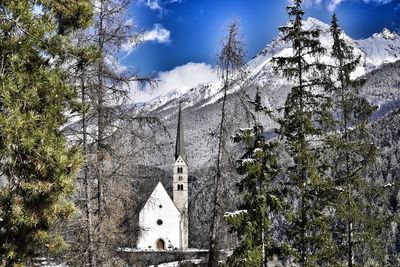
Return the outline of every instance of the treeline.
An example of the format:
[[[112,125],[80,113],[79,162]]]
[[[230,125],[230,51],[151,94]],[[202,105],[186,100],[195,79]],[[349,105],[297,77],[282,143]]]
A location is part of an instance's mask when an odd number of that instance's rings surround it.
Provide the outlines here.
[[[355,56],[353,49],[344,39],[337,17],[333,14],[330,30],[333,43],[329,53],[320,45],[318,29],[305,30],[302,21],[303,13],[301,0],[295,0],[293,4],[287,7],[289,18],[287,25],[279,28],[284,41],[291,43],[293,49],[291,55],[274,57],[272,61],[276,73],[287,78],[293,85],[283,106],[281,116],[276,117],[268,108],[264,107],[258,89],[254,100],[250,101],[255,119],[253,128],[241,129],[233,136],[233,141],[242,144],[247,149],[238,162],[237,170],[241,177],[238,186],[242,199],[239,211],[225,214],[225,218],[239,238],[239,244],[227,261],[228,266],[267,266],[272,263],[293,266],[376,266],[399,266],[399,252],[395,244],[392,228],[397,226],[397,194],[392,183],[384,184],[367,178],[367,173],[377,160],[378,151],[368,128],[368,122],[375,109],[361,94],[360,89],[366,81],[361,78],[354,80],[349,76],[360,62],[360,57]],[[266,140],[259,116],[268,116],[280,125],[275,130],[278,138]],[[326,55],[333,59],[333,64],[328,64],[319,59]],[[209,260],[209,266],[216,266],[215,261]]]

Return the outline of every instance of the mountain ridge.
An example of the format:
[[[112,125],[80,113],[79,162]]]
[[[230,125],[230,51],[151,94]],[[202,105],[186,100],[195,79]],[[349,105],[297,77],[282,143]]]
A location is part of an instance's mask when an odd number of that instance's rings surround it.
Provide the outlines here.
[[[348,43],[354,47],[355,54],[361,56],[360,64],[353,74],[353,79],[362,76],[378,68],[384,64],[392,63],[400,59],[400,35],[385,28],[381,32],[375,33],[366,39],[354,40],[343,32],[343,37]],[[272,57],[290,53],[290,44],[283,41],[281,32],[269,44],[251,59],[247,63],[248,76],[247,81],[256,81],[256,84],[261,86],[267,83],[279,84],[283,83],[287,83],[285,79],[276,76],[273,72],[271,62]],[[220,82],[216,81],[211,83],[203,83],[186,90],[179,88],[174,89],[165,94],[143,103],[137,111],[141,113],[146,113],[157,109],[165,105],[169,102],[182,98],[189,98],[195,102],[184,104],[183,108],[194,105],[206,99],[211,100],[203,105],[211,104],[218,100],[222,95],[218,95],[220,90]],[[303,21],[303,26],[305,30],[315,29],[319,29],[321,33],[320,40],[322,45],[329,51],[331,50],[332,39],[330,35],[330,26],[327,24],[315,18],[310,17]],[[324,56],[321,60],[327,63],[332,63],[329,56]],[[232,93],[240,88],[238,87],[229,93]]]

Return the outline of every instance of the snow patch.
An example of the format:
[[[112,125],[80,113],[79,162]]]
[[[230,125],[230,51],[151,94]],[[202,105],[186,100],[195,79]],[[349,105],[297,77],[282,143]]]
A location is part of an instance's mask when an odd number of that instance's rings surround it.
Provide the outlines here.
[[[180,263],[188,263],[199,264],[204,260],[200,259],[195,259],[191,260],[188,260],[178,261],[167,263],[160,264],[156,265],[151,265],[148,267],[156,267],[154,266],[163,267],[178,267],[182,264]]]
[[[229,217],[233,217],[243,214],[247,214],[247,210],[237,210],[239,211],[229,212],[225,212],[223,217],[225,218]]]

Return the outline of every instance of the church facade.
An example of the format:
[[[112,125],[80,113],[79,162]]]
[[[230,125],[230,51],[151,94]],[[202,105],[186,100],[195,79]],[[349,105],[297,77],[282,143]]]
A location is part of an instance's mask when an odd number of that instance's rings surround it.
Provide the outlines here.
[[[161,182],[159,182],[139,214],[139,224],[142,230],[142,234],[139,238],[137,245],[137,249],[162,250],[171,250],[178,249],[183,250],[188,249],[189,243],[188,197],[188,169],[185,150],[183,127],[181,113],[181,105],[179,107],[177,132],[173,170],[173,199],[171,199]]]

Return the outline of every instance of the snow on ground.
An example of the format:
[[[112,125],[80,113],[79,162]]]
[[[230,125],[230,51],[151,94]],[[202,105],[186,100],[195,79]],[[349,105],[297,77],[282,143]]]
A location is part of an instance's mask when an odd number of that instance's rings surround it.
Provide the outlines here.
[[[163,267],[179,267],[181,263],[189,263],[198,264],[202,262],[204,260],[200,259],[192,259],[194,260],[190,260],[178,261],[166,263],[155,265],[151,265],[148,267],[156,267],[154,266]]]
[[[60,263],[56,263],[51,260],[52,259],[41,258],[37,258],[33,260],[36,262],[32,265],[34,266],[43,267],[67,267],[67,265]]]
[[[203,249],[191,248],[184,250],[159,250],[144,248],[145,249],[135,248],[118,248],[117,251],[125,252],[129,253],[148,252],[157,252],[161,253],[166,252],[164,253],[180,252],[184,252],[182,253],[189,252],[208,252],[208,250],[207,249]]]

